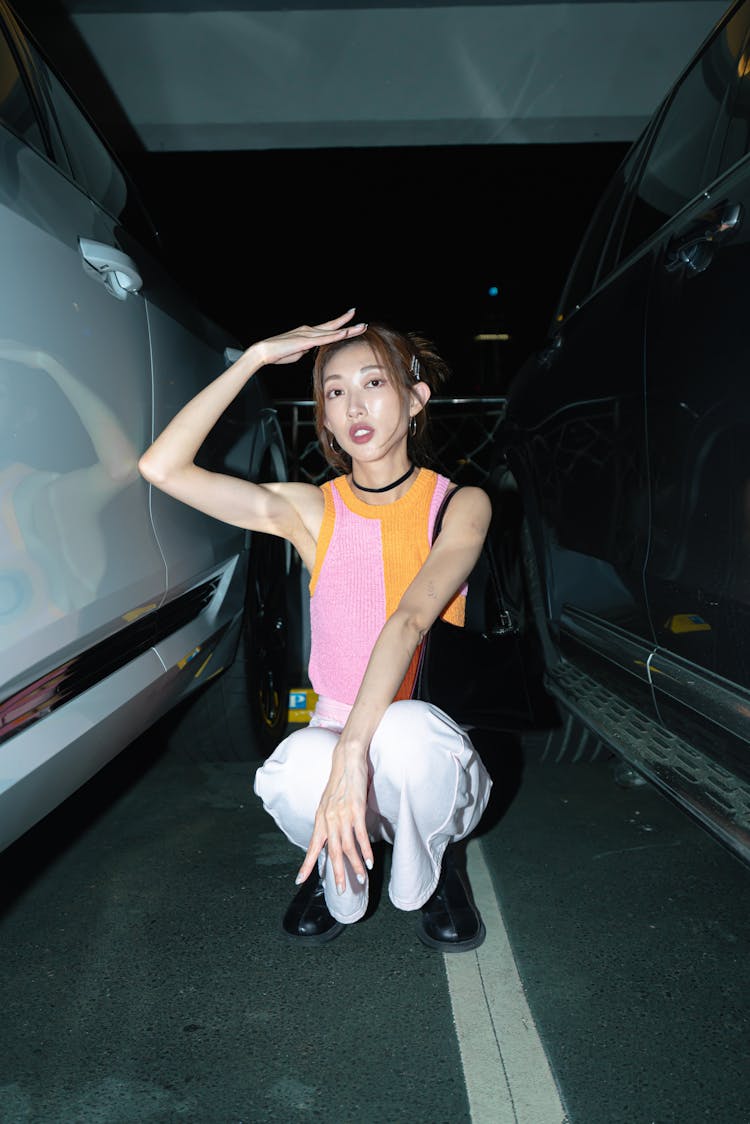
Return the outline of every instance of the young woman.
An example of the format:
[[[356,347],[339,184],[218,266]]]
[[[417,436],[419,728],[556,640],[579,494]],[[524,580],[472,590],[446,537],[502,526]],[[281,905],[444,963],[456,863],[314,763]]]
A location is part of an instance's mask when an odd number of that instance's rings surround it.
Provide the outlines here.
[[[283,920],[284,931],[303,944],[329,941],[366,913],[369,871],[375,862],[371,842],[381,838],[393,845],[389,894],[397,908],[420,911],[417,933],[427,946],[451,952],[476,948],[484,938],[484,928],[453,855],[452,844],[474,830],[487,804],[491,782],[466,733],[437,707],[410,698],[420,642],[438,615],[462,625],[466,581],[480,554],[491,514],[488,496],[480,488],[464,487],[449,504],[440,535],[430,549],[433,521],[451,482],[418,464],[429,395],[446,377],[446,366],[428,341],[381,326],[351,323],[354,309],[326,323],[298,328],[251,345],[233,365],[187,404],[140,459],[139,467],[146,480],[180,500],[233,525],[282,536],[295,547],[311,576],[311,627],[310,680],[319,697],[311,725],[288,736],[256,773],[255,791],[286,836],[306,852],[295,882],[302,884]],[[261,366],[293,362],[317,347],[313,376],[317,430],[326,458],[342,474],[322,486],[283,482],[256,484],[201,469],[193,462],[201,444],[224,410]]]

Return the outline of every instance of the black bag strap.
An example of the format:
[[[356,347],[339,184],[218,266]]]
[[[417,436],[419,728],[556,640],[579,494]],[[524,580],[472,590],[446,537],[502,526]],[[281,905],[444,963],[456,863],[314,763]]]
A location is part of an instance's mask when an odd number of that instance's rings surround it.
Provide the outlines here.
[[[506,606],[503,596],[488,528],[482,549],[487,563],[487,568],[498,608],[498,623],[491,628],[494,635],[518,631],[511,612]],[[446,493],[436,515],[432,538],[432,546],[442,527],[443,518],[449,503],[455,494],[466,485],[459,483]]]
[[[436,515],[432,538],[432,545],[441,530],[444,515],[449,503],[453,497],[465,485],[458,483],[451,490],[447,491],[441,502]]]

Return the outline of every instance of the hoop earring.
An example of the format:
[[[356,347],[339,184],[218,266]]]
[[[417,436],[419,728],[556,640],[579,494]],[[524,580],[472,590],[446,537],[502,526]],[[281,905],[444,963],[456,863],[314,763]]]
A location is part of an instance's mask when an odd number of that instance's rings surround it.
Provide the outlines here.
[[[409,427],[409,433],[411,437],[415,437],[417,432],[417,424],[416,415],[414,415],[410,418]]]
[[[336,455],[341,454],[342,450],[335,438],[329,431],[326,431],[328,438],[329,447],[332,453]]]

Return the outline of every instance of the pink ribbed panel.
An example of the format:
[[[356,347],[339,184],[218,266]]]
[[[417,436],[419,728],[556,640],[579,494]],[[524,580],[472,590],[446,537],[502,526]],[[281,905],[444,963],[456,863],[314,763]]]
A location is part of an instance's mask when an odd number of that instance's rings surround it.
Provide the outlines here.
[[[432,544],[434,526],[438,510],[447,492],[450,481],[442,475],[438,475],[429,510],[428,529],[428,541]]]
[[[351,705],[354,701],[372,649],[385,621],[385,593],[380,525],[378,520],[361,519],[348,510],[335,487],[331,491],[335,506],[337,526],[346,519],[347,535],[334,534],[321,568],[310,607],[312,633],[315,638],[309,665],[310,682],[316,693]]]

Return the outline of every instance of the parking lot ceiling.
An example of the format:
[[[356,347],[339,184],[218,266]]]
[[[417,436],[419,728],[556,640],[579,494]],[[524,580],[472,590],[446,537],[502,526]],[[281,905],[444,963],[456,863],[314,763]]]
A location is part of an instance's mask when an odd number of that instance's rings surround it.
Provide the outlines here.
[[[256,4],[225,0],[67,0],[66,6],[77,29],[145,148],[157,151],[190,151],[432,145],[463,145],[629,141],[635,138],[679,71],[685,66],[728,5],[714,0],[656,0],[652,2],[504,3],[334,3]]]

